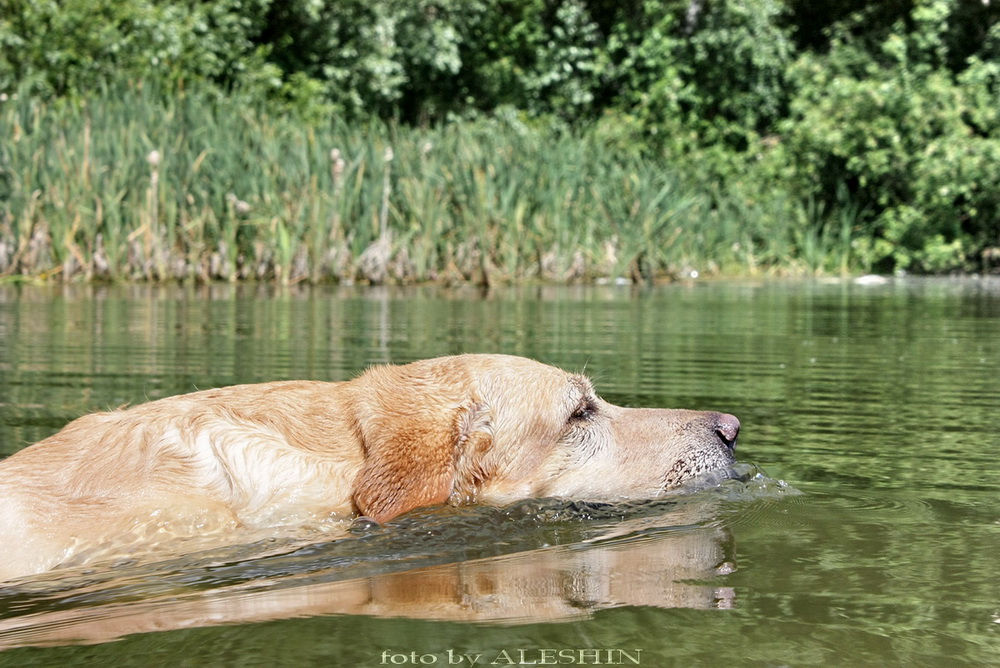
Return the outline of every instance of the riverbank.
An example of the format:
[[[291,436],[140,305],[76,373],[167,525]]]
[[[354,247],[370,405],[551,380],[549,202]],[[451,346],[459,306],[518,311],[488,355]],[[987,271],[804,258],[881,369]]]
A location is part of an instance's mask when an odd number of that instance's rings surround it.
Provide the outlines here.
[[[790,275],[990,273],[1000,269],[1000,191],[993,186],[1000,153],[1000,22],[996,6],[935,0],[882,6],[821,7],[779,0],[744,3],[643,2],[619,4],[573,0],[502,3],[170,3],[111,0],[99,3],[20,3],[0,25],[0,275],[66,281],[474,282],[664,280],[683,275]]]

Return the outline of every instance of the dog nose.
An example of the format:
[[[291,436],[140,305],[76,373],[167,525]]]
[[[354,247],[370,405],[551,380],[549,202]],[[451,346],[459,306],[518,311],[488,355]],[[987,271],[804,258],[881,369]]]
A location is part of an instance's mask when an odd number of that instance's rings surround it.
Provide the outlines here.
[[[731,450],[735,450],[738,436],[740,429],[740,420],[731,414],[718,414],[718,418],[716,422],[715,432],[721,439],[727,448]]]

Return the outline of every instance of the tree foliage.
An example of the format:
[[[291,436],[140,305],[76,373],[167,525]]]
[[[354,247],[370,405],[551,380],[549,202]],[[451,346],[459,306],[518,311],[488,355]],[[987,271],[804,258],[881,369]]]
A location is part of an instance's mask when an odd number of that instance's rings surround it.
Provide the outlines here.
[[[196,86],[317,121],[332,115],[354,121],[378,118],[427,125],[496,114],[587,128],[604,138],[697,167],[705,182],[736,182],[758,201],[777,193],[835,211],[848,207],[860,212],[854,233],[872,263],[881,268],[938,271],[976,268],[1000,246],[1000,195],[990,172],[1000,152],[1000,4],[976,0],[836,0],[820,3],[799,0],[187,0],[0,0],[0,93],[76,98],[119,78],[151,82],[170,92]]]

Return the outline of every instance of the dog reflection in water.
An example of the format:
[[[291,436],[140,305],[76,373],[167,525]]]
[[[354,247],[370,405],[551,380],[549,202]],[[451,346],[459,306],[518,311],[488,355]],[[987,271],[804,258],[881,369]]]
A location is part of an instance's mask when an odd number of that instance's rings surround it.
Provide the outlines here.
[[[627,519],[582,542],[480,559],[341,580],[333,569],[288,575],[288,562],[278,576],[194,591],[174,590],[138,601],[110,602],[0,620],[0,648],[82,642],[103,642],[131,634],[224,624],[240,624],[332,614],[498,624],[565,621],[585,618],[602,609],[621,607],[720,609],[732,607],[736,596],[721,576],[734,571],[732,538],[713,520],[718,510],[716,501],[701,498],[679,504],[667,513]],[[106,589],[127,592],[127,586],[150,592],[149,583],[140,577],[107,575]],[[80,577],[83,589],[94,590],[93,576]],[[447,515],[433,518],[432,522],[449,522]],[[335,558],[337,542],[328,547]],[[144,576],[156,581],[156,572]],[[404,531],[418,531],[416,524]],[[164,591],[162,581],[155,590]],[[266,558],[259,569],[266,570]]]

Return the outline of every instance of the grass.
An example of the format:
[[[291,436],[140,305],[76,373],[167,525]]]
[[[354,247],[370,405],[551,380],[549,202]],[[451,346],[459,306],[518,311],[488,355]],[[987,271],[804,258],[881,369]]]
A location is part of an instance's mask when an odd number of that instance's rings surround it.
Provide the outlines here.
[[[486,120],[425,129],[380,124],[311,126],[195,93],[170,98],[139,85],[96,91],[84,103],[42,102],[15,95],[0,106],[0,221],[0,275],[63,280],[275,280],[281,282],[500,282],[536,279],[570,281],[623,277],[645,282],[690,273],[738,274],[782,271],[800,273],[843,271],[853,268],[851,212],[826,212],[777,193],[745,193],[697,178],[697,170],[619,150],[586,134],[525,126],[516,121]]]

